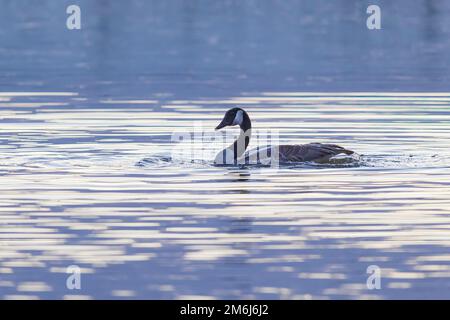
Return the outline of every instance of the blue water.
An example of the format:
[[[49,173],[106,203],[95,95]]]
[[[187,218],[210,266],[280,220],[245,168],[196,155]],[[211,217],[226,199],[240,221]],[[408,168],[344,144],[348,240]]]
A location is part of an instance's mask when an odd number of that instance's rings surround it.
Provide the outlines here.
[[[0,0],[0,297],[6,299],[85,299],[108,298],[175,299],[184,298],[317,299],[448,298],[450,294],[450,94],[449,90],[450,6],[449,1],[351,1],[347,0],[273,1],[78,1],[82,14],[82,30],[66,30],[66,8],[72,1]],[[256,166],[218,167],[211,163],[220,146],[209,141],[193,141],[187,145],[190,155],[173,158],[174,150],[186,151],[173,141],[174,134],[194,132],[200,128],[209,137],[227,109],[238,105],[250,113],[254,130],[276,130],[280,143],[328,142],[354,150],[361,157],[347,165],[296,164],[274,168]],[[366,28],[367,5],[379,4],[382,11],[382,30],[371,31]],[[70,290],[66,285],[70,265],[81,267],[81,290]],[[370,290],[366,284],[368,266],[380,267],[381,289]],[[250,148],[259,143],[252,138]]]
[[[82,13],[82,30],[70,31],[65,26],[67,16],[65,10],[71,1],[42,1],[37,5],[28,0],[1,0],[0,4],[1,70],[0,79],[3,90],[80,91],[95,97],[128,97],[137,98],[166,95],[201,97],[238,95],[244,92],[293,91],[447,91],[449,83],[449,36],[448,17],[450,6],[446,1],[358,1],[339,0],[331,2],[326,0],[286,1],[218,1],[212,3],[201,1],[79,1]],[[367,4],[380,4],[382,12],[382,30],[371,31],[366,28]]]

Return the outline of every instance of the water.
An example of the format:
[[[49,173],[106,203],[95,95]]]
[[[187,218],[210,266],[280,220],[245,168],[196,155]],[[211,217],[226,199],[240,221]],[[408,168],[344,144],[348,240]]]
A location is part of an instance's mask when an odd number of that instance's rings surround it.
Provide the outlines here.
[[[442,17],[450,12],[450,5],[443,1],[415,1],[409,16],[386,19],[383,33],[374,34],[358,26],[365,21],[364,5],[357,1],[317,2],[244,2],[232,1],[201,6],[179,1],[163,2],[133,1],[121,4],[104,1],[80,1],[86,16],[81,33],[65,31],[65,6],[42,0],[42,7],[28,8],[29,1],[1,1],[0,17],[0,298],[254,298],[261,299],[448,298],[450,294],[450,106],[448,54],[450,24]],[[278,130],[281,143],[325,142],[338,144],[357,152],[361,158],[349,165],[296,164],[278,168],[256,167],[217,167],[203,157],[194,161],[171,161],[173,133],[193,132],[199,124],[210,135],[227,109],[239,105],[249,113],[255,129]],[[76,265],[82,269],[82,290],[68,290],[66,267]],[[369,265],[381,267],[381,290],[369,290],[366,285]],[[392,16],[406,1],[384,4],[386,17]]]

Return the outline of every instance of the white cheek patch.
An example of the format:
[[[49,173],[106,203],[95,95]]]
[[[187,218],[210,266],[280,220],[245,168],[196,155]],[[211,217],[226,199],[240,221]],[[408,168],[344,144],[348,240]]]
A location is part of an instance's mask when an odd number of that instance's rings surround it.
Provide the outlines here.
[[[234,119],[232,125],[241,125],[243,121],[243,111],[241,110],[239,110],[236,114]]]

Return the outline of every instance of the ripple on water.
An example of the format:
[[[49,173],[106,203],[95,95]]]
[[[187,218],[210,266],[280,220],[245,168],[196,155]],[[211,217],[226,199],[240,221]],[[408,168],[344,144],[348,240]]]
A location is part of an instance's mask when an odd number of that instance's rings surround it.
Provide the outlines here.
[[[446,168],[450,167],[450,157],[437,155],[438,154],[430,155],[405,155],[381,154],[363,155],[353,154],[334,157],[325,163],[307,162],[279,162],[276,167],[287,169],[306,168],[316,169],[325,168],[377,168],[384,169],[431,168]],[[155,155],[144,158],[136,163],[136,166],[149,168],[174,166],[195,168],[208,167],[218,167],[243,168],[241,169],[271,167],[271,164],[253,164],[231,165],[215,165],[213,160],[195,159],[174,159],[169,155]]]
[[[0,128],[1,153],[0,168],[0,297],[107,298],[121,297],[172,298],[187,296],[205,296],[217,298],[358,298],[420,298],[424,292],[416,288],[430,288],[430,298],[450,295],[450,214],[449,161],[450,131],[449,94],[397,93],[299,93],[293,92],[190,101],[117,99],[101,101],[71,93],[34,96],[30,93],[1,93],[0,118],[6,119]],[[330,164],[284,164],[279,168],[255,167],[218,167],[202,155],[172,160],[172,131],[190,132],[195,121],[202,119],[203,129],[212,131],[226,108],[241,102],[249,112],[256,128],[276,128],[280,133],[280,143],[330,142],[347,147],[361,154],[357,159],[340,159]],[[72,264],[80,266],[86,286],[81,295],[65,290],[66,268]],[[382,267],[383,290],[366,291],[366,271],[369,264]],[[211,145],[213,156],[217,148]]]

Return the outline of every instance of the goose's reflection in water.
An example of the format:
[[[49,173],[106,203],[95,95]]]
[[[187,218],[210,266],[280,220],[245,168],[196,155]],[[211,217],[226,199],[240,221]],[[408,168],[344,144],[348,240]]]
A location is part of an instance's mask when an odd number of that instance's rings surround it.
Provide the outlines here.
[[[239,182],[243,182],[252,180],[251,179],[251,173],[249,170],[243,169],[239,169],[241,170],[231,170],[227,172],[227,175],[230,179],[230,181]],[[249,192],[249,190],[247,189],[245,190],[241,190],[244,192]]]

